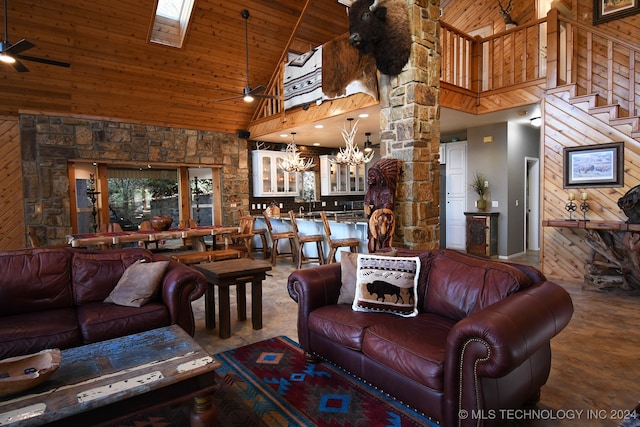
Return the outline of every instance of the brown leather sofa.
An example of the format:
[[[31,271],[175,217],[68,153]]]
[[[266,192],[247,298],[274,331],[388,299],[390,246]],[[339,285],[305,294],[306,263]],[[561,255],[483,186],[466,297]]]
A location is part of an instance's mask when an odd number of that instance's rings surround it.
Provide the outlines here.
[[[34,248],[0,252],[0,359],[13,356],[32,353],[47,348],[68,348],[109,339],[169,325],[176,324],[193,336],[195,325],[191,302],[203,295],[206,289],[206,280],[202,274],[184,265],[171,260],[162,279],[157,298],[138,308],[102,302],[116,285],[126,268],[140,259],[155,261],[168,259],[141,248],[116,249],[96,251],[66,248]]]
[[[547,381],[551,363],[550,340],[568,324],[573,313],[573,306],[569,294],[561,287],[549,281],[535,268],[483,259],[448,250],[437,250],[422,252],[399,250],[398,256],[419,256],[421,261],[418,289],[418,316],[408,318],[386,313],[356,312],[347,304],[337,304],[341,283],[341,264],[323,265],[293,272],[288,279],[289,294],[298,304],[298,326],[299,342],[310,361],[318,360],[318,356],[332,362],[419,411],[446,427],[461,426],[502,425],[501,409],[516,408],[538,401],[540,389]]]

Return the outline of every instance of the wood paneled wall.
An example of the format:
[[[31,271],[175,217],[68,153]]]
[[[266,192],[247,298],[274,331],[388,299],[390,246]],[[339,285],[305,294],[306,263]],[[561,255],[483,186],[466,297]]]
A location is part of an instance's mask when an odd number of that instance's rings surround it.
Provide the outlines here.
[[[0,116],[0,162],[0,250],[16,249],[26,246],[26,232],[24,218],[24,199],[18,195],[23,195],[21,151],[20,144],[19,119]]]
[[[569,191],[578,194],[583,191],[588,193],[590,210],[586,216],[591,220],[626,221],[627,217],[617,205],[617,201],[631,188],[640,184],[640,176],[638,172],[640,164],[640,143],[636,140],[608,125],[577,106],[567,102],[568,98],[566,94],[549,94],[543,103],[544,119],[543,136],[544,140],[543,197],[542,205],[543,219],[568,219],[568,214],[565,208]],[[584,146],[618,141],[623,141],[625,146],[624,155],[624,187],[588,188],[563,189],[563,148],[568,147]],[[543,232],[542,247],[543,271],[551,277],[557,277],[581,279],[584,274],[584,262],[590,255],[590,250],[584,239],[584,231],[560,228],[544,227]]]
[[[617,200],[630,189],[640,183],[640,176],[638,169],[640,158],[640,142],[586,112],[582,106],[568,103],[568,94],[550,94],[546,96],[543,106],[544,125],[543,132],[544,155],[542,205],[543,219],[567,218],[568,214],[564,208],[569,190],[563,187],[563,148],[619,141],[623,141],[625,146],[624,179],[624,186],[615,188],[597,188],[571,189],[575,192],[584,191],[588,193],[591,210],[588,214],[588,219],[597,220],[626,221],[627,217],[617,206]],[[571,278],[582,280],[584,276],[584,262],[592,253],[584,239],[585,231],[579,230],[544,227],[542,233],[542,248],[541,256],[543,272],[550,277]],[[599,25],[597,29],[613,35],[617,38],[636,45],[640,31],[640,15],[637,15]],[[592,25],[593,0],[572,0],[571,5],[571,18],[587,25]],[[613,98],[626,110],[628,94],[614,88]],[[592,91],[598,91],[605,101],[609,93],[595,85]],[[585,95],[585,87],[578,87],[577,95]],[[578,74],[585,63],[579,59],[578,66]],[[621,73],[626,65],[621,61],[623,65],[615,68]]]

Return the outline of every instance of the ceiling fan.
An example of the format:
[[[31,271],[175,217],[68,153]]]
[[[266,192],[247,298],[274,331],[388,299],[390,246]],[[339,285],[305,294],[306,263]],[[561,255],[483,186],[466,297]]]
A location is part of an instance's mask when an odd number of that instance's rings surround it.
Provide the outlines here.
[[[248,29],[248,19],[250,15],[248,10],[245,9],[241,11],[241,15],[245,22],[245,46],[246,68],[246,86],[244,87],[242,95],[233,96],[216,100],[218,102],[241,98],[246,102],[253,102],[255,98],[279,99],[279,97],[274,95],[263,94],[267,87],[260,85],[252,89],[249,82],[249,62]]]
[[[28,68],[21,63],[19,59],[40,63],[64,67],[70,67],[69,63],[62,62],[48,59],[29,56],[21,54],[23,52],[36,46],[27,40],[23,39],[14,44],[9,43],[8,38],[7,0],[4,0],[4,38],[0,45],[0,62],[2,62],[13,66],[16,71],[21,72],[29,72]]]

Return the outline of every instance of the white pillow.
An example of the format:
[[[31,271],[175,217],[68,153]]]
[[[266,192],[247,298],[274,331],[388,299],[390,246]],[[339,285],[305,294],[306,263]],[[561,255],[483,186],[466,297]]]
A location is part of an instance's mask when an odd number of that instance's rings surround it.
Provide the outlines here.
[[[417,290],[420,267],[420,257],[391,257],[368,254],[358,254],[357,269],[356,292],[352,307],[353,311],[380,312],[390,313],[406,317],[413,317],[418,314],[417,305]]]

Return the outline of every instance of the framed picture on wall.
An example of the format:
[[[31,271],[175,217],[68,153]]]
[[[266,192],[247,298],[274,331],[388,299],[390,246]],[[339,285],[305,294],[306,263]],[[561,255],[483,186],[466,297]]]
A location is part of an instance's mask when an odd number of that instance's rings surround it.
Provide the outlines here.
[[[564,188],[573,188],[578,187],[582,188],[593,187],[619,187],[623,186],[624,171],[624,142],[611,143],[577,147],[567,147],[563,149],[564,171]]]
[[[640,0],[594,0],[593,13],[593,23],[594,25],[632,15],[640,12]]]

